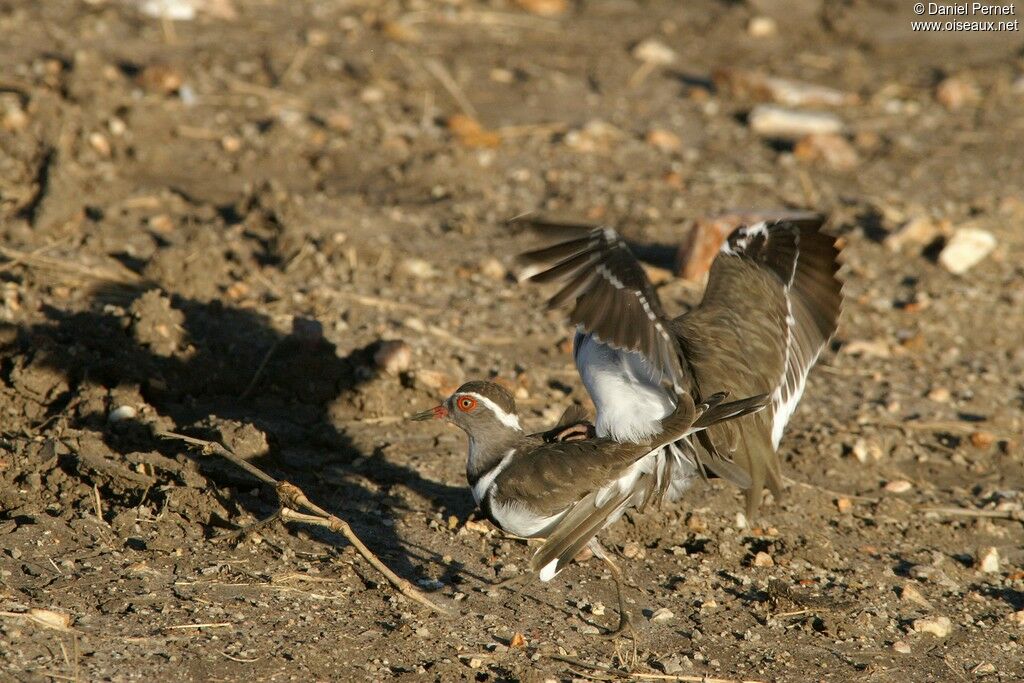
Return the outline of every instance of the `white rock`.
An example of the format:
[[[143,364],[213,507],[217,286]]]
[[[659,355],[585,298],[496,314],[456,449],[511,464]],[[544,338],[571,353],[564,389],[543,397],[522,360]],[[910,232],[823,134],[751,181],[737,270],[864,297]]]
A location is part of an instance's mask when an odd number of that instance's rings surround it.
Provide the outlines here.
[[[943,616],[941,617],[932,617],[916,619],[913,623],[913,631],[920,633],[926,633],[934,635],[941,638],[948,636],[952,629],[952,624],[949,618]]]
[[[663,607],[655,611],[650,618],[650,622],[665,622],[674,618],[674,613],[668,609]]]
[[[950,272],[954,274],[962,274],[977,264],[989,255],[997,245],[997,240],[990,232],[976,228],[961,228],[956,230],[951,238],[939,255],[939,263]]]
[[[889,482],[884,486],[884,490],[891,493],[901,494],[910,491],[913,486],[908,480],[895,480]]]
[[[836,134],[843,131],[844,125],[841,119],[831,113],[801,111],[770,105],[758,105],[750,112],[748,120],[751,128],[755,133],[763,137],[793,140],[812,134]]]
[[[979,571],[986,573],[999,573],[1000,569],[1000,556],[997,547],[987,547],[978,552],[976,560],[976,565]]]
[[[675,61],[677,56],[675,51],[663,43],[653,38],[648,38],[635,46],[631,54],[636,58],[641,61],[652,64],[665,65],[670,64]]]
[[[108,416],[108,422],[115,423],[132,419],[137,416],[137,411],[135,407],[128,405],[120,405],[111,410]]]
[[[747,25],[747,30],[748,34],[754,37],[768,37],[777,34],[777,22],[773,18],[766,16],[756,16],[751,18]]]
[[[894,651],[903,654],[911,654],[911,648],[909,644],[904,641],[900,640],[893,643],[892,647]]]

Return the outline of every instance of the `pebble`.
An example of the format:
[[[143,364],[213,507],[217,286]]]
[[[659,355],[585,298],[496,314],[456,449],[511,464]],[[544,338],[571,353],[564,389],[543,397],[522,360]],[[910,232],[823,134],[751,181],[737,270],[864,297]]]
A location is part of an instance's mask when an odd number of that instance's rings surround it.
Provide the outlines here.
[[[900,595],[900,599],[904,601],[913,603],[930,610],[932,605],[913,583],[906,583],[901,588]]]
[[[916,619],[913,623],[913,630],[918,633],[927,633],[942,638],[948,636],[952,629],[952,623],[948,617],[943,616],[939,617],[931,617]]]
[[[600,633],[599,629],[593,625],[587,624],[583,624],[576,628],[577,632],[584,635],[595,635]]]
[[[420,279],[425,279],[433,277],[436,273],[434,266],[427,261],[417,258],[406,258],[399,262],[394,269],[394,273],[400,275]]]
[[[748,120],[752,131],[763,137],[795,140],[811,134],[824,135],[841,133],[844,128],[843,122],[836,116],[829,113],[800,111],[772,105],[758,105],[750,112]]]
[[[112,153],[112,149],[109,140],[102,133],[96,132],[92,132],[88,137],[89,144],[95,151],[103,157],[110,157]]]
[[[974,83],[961,77],[949,77],[940,82],[936,88],[935,95],[937,101],[952,112],[967,105],[977,103],[980,99],[980,92]]]
[[[377,367],[390,375],[396,376],[406,371],[410,368],[412,360],[412,349],[407,343],[401,340],[392,340],[382,342],[374,354],[373,358]]]
[[[1009,614],[1007,618],[1010,623],[1019,627],[1024,628],[1024,610],[1020,610]]]
[[[682,145],[681,139],[676,134],[666,130],[657,128],[649,130],[646,136],[646,142],[653,147],[663,152],[671,152],[679,150]]]
[[[900,228],[886,237],[884,243],[892,252],[900,251],[908,246],[924,247],[951,229],[951,224],[947,221],[941,221],[928,216],[917,216],[904,223]]]
[[[673,612],[666,608],[663,607],[658,609],[651,615],[650,620],[652,622],[665,622],[673,619],[675,616]]]
[[[498,281],[503,281],[509,272],[499,259],[494,257],[490,257],[483,260],[479,265],[480,273],[487,277]]]
[[[108,416],[108,421],[111,423],[115,423],[133,419],[137,414],[137,410],[133,406],[125,405],[120,405],[111,410]]]
[[[930,400],[939,403],[945,403],[949,402],[951,398],[951,394],[950,390],[944,387],[936,387],[928,392],[927,397]]]
[[[523,634],[519,632],[515,632],[509,642],[509,648],[525,648],[528,644],[527,640]]]
[[[755,16],[750,19],[747,24],[747,33],[753,37],[769,37],[775,35],[778,29],[777,22],[773,18],[766,16]]]
[[[643,548],[637,543],[633,541],[628,541],[623,547],[621,552],[624,558],[629,559],[634,559],[643,555]]]
[[[850,512],[853,507],[853,503],[850,498],[846,497],[841,497],[836,500],[836,505],[838,510],[841,514],[845,514]]]
[[[597,616],[601,616],[605,614],[606,609],[603,603],[597,602],[590,606],[590,610],[591,614]]]
[[[179,91],[185,81],[181,71],[167,64],[156,63],[146,66],[136,77],[135,82],[147,91],[164,95],[169,95]]]
[[[836,134],[812,134],[800,139],[797,143],[793,151],[795,158],[808,163],[818,163],[834,170],[845,171],[853,169],[861,162],[856,150],[843,136]]]
[[[994,574],[1000,572],[1000,557],[998,549],[992,546],[981,549],[977,554],[975,564],[980,572]]]
[[[516,0],[516,4],[521,8],[526,11],[537,16],[552,17],[564,14],[568,8],[567,0]]]
[[[885,483],[884,490],[890,493],[894,493],[898,494],[905,493],[911,490],[913,487],[912,483],[906,480],[896,480]]]
[[[858,438],[854,444],[852,451],[856,459],[862,464],[866,464],[879,461],[882,457],[882,449],[877,443],[871,442],[863,438]]]
[[[912,650],[910,645],[904,641],[900,640],[893,643],[892,648],[895,651],[902,654],[910,654]]]
[[[969,438],[972,444],[975,448],[984,449],[989,447],[995,442],[995,435],[986,431],[975,431],[970,434]]]
[[[670,64],[675,61],[677,56],[676,52],[662,42],[652,38],[649,38],[642,41],[635,46],[632,51],[633,57],[643,62],[652,64],[665,65]]]
[[[997,247],[997,241],[993,233],[977,228],[961,228],[956,230],[951,238],[939,254],[939,263],[950,272],[954,274],[963,274],[983,260]]]
[[[768,553],[761,551],[756,554],[753,561],[753,565],[757,567],[773,567],[775,563],[772,557]]]
[[[714,81],[717,86],[737,96],[771,101],[784,106],[796,107],[828,106],[832,107],[859,104],[859,97],[855,94],[816,84],[770,76],[762,72],[731,68],[723,68],[714,72]]]

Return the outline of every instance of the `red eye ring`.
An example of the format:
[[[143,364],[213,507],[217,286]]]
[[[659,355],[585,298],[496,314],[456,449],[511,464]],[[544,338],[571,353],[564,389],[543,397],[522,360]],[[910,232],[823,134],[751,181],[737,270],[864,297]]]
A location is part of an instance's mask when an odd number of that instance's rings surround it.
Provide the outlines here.
[[[456,401],[456,407],[463,412],[471,412],[477,407],[477,400],[469,396],[461,396]]]

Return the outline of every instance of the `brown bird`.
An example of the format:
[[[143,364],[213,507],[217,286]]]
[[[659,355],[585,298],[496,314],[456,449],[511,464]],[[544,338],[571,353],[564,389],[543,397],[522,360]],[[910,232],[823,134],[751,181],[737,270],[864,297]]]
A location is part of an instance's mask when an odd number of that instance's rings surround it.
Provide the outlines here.
[[[766,393],[772,398],[768,409],[740,420],[721,423],[650,453],[649,476],[637,478],[636,487],[653,487],[655,499],[677,499],[696,479],[712,472],[745,487],[747,517],[757,512],[766,485],[777,498],[781,495],[782,477],[776,451],[788,421],[803,394],[807,374],[836,329],[842,303],[841,284],[837,277],[839,251],[833,238],[822,232],[822,218],[756,223],[736,230],[728,237],[712,265],[703,299],[695,309],[674,318],[668,316],[646,275],[624,241],[613,230],[597,228],[578,238],[521,255],[526,268],[519,278],[564,284],[549,302],[550,307],[572,306],[568,319],[577,326],[573,352],[578,371],[596,407],[596,435],[624,442],[642,442],[660,431],[660,420],[673,411],[677,395],[688,394],[696,404],[720,390],[743,396]]]
[[[621,592],[621,572],[596,540],[596,534],[619,518],[628,507],[644,507],[653,489],[636,487],[636,480],[649,475],[649,453],[714,425],[761,410],[769,402],[766,394],[724,404],[725,392],[711,395],[697,407],[687,393],[679,396],[671,413],[658,421],[654,433],[633,441],[618,441],[607,437],[583,438],[566,437],[565,429],[577,416],[567,412],[563,425],[548,433],[526,434],[521,428],[513,395],[496,383],[476,381],[464,384],[440,405],[411,417],[415,420],[446,419],[463,429],[470,439],[466,474],[476,502],[492,523],[512,534],[526,538],[542,537],[547,539],[531,560],[529,576],[538,575],[543,582],[551,579],[586,546],[608,564],[616,583],[620,620],[616,633],[630,623]]]

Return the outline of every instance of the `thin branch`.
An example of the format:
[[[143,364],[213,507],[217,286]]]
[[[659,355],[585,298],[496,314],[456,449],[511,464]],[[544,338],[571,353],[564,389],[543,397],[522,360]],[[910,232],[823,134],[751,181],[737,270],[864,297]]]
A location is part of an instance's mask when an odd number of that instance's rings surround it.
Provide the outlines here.
[[[396,574],[381,561],[361,540],[351,528],[348,523],[311,502],[300,488],[286,481],[279,481],[233,453],[221,444],[169,431],[156,431],[157,436],[176,439],[201,447],[204,455],[216,454],[238,466],[265,483],[273,485],[282,504],[280,512],[281,519],[321,525],[343,535],[365,560],[369,563],[406,597],[439,613],[450,614],[451,610],[432,601],[410,583]],[[295,509],[304,509],[314,514],[304,514]]]

